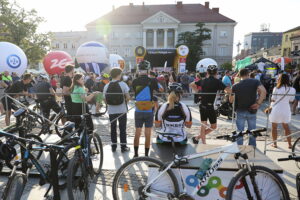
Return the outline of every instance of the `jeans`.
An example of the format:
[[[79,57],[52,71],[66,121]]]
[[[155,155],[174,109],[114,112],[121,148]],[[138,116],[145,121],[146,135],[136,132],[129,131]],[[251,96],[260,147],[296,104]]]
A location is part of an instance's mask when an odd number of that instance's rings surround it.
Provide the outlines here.
[[[248,130],[251,130],[256,129],[256,114],[251,114],[250,112],[246,111],[237,110],[237,117],[236,121],[237,131],[238,132],[244,131],[245,127],[245,122],[247,121],[248,126]],[[256,138],[251,135],[249,135],[249,145],[253,145],[255,148],[256,144]],[[237,141],[238,145],[243,145],[243,139],[241,136]]]
[[[112,147],[116,147],[117,145],[117,120],[119,123],[120,136],[121,148],[125,148],[127,143],[126,127],[127,123],[127,114],[109,114],[109,117],[110,121],[114,121],[111,124],[111,137]],[[119,119],[116,119],[117,118]]]

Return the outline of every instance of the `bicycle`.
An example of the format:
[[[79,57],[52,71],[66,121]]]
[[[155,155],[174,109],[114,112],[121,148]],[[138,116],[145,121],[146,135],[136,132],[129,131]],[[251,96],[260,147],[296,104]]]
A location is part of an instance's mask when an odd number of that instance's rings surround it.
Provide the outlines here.
[[[100,136],[93,132],[89,135],[86,125],[86,117],[90,116],[95,114],[84,114],[80,116],[82,120],[80,127],[84,128],[81,132],[80,137],[75,145],[74,143],[67,147],[66,146],[66,150],[74,148],[75,152],[74,151],[74,156],[68,165],[67,184],[67,188],[68,196],[70,200],[77,199],[77,198],[81,200],[84,199],[89,200],[89,176],[92,180],[95,175],[99,175],[102,169],[103,161],[103,149],[102,142]]]
[[[181,136],[178,134],[156,132],[171,140],[174,153],[174,160],[169,163],[162,163],[160,160],[148,157],[141,157],[135,158],[123,164],[117,171],[113,181],[112,195],[115,200],[128,199],[171,199],[175,200],[188,199],[194,199],[193,196],[198,192],[208,179],[219,167],[229,154],[233,154],[238,166],[239,170],[233,177],[230,182],[226,194],[226,200],[255,199],[261,200],[272,199],[279,199],[290,200],[286,186],[280,177],[270,169],[262,166],[255,166],[250,164],[247,154],[240,151],[237,142],[238,138],[251,133],[254,137],[261,136],[260,132],[266,131],[266,129],[258,129],[250,132],[248,131],[237,134],[233,131],[232,135],[219,136],[218,139],[226,139],[232,141],[232,144],[216,148],[215,149],[189,155],[181,156],[176,153],[173,136]],[[192,195],[187,194],[186,188],[180,166],[186,164],[191,160],[218,153],[221,155],[212,163],[210,167],[199,181],[199,183],[195,188]],[[182,192],[179,191],[179,183],[171,168],[178,169]],[[271,188],[265,186],[265,182],[260,180],[267,180],[271,184]],[[245,159],[245,165],[239,161],[239,157]],[[266,197],[269,191],[271,192],[270,196]]]
[[[285,161],[293,160],[298,163],[299,161],[300,163],[300,156],[290,155],[286,158],[280,158],[276,160],[280,161],[278,162]],[[298,199],[300,199],[300,173],[297,173],[296,176],[295,181],[296,179],[296,187]]]
[[[18,160],[14,162],[14,165],[3,193],[2,199],[7,200],[5,199],[17,200],[21,199],[22,194],[28,179],[29,171],[34,165],[36,169],[40,174],[40,180],[39,184],[44,186],[45,182],[51,184],[43,197],[50,198],[48,194],[53,186],[53,199],[60,199],[59,193],[59,189],[63,189],[65,185],[60,185],[58,180],[58,176],[59,162],[63,158],[59,156],[57,159],[57,152],[62,152],[65,147],[60,145],[42,143],[17,136],[0,130],[0,135],[7,137],[11,140],[13,140],[25,149],[24,156],[23,160]],[[49,151],[50,153],[51,168],[47,165],[42,166],[37,159],[31,152],[34,149],[38,149],[42,151]],[[21,163],[23,166],[22,172],[16,170]],[[39,147],[33,147],[33,143],[41,146]],[[25,142],[28,145],[24,145]]]

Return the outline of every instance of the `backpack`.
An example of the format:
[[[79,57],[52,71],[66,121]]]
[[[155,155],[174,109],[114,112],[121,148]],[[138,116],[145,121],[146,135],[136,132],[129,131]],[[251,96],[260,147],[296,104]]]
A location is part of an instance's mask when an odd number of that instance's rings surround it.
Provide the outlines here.
[[[110,82],[107,89],[105,97],[106,101],[108,105],[119,105],[123,103],[124,101],[124,97],[123,92],[119,84],[119,81],[115,81],[117,82]]]

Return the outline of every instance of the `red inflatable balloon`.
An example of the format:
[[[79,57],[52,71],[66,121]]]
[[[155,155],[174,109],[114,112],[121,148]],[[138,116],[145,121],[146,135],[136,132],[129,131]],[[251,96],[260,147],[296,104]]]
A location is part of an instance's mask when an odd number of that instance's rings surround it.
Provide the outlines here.
[[[56,74],[61,74],[61,72],[63,72],[66,65],[74,63],[70,55],[67,53],[63,51],[52,51],[45,56],[43,62],[44,67],[47,73],[51,75]]]

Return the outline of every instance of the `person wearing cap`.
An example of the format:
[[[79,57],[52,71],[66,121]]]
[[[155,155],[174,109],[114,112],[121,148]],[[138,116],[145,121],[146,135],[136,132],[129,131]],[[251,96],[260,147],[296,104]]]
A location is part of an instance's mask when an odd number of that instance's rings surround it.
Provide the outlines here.
[[[192,119],[191,112],[187,105],[181,102],[180,101],[183,93],[183,89],[181,83],[172,83],[168,86],[168,90],[169,94],[168,97],[168,101],[162,104],[158,109],[155,115],[155,124],[156,128],[161,128],[159,132],[166,133],[173,133],[178,135],[173,137],[174,142],[181,144],[187,144],[187,134],[184,129],[184,127],[190,128],[192,124]],[[168,138],[163,136],[160,133],[157,137],[157,143],[167,143],[172,142]]]
[[[214,102],[216,97],[216,93],[220,90],[225,91],[230,93],[231,89],[223,84],[221,80],[216,78],[218,70],[217,66],[213,65],[209,65],[207,68],[207,73],[208,77],[199,81],[191,83],[190,85],[195,91],[197,88],[197,86],[201,86],[201,93],[206,93],[204,94],[200,94],[201,98],[201,102],[199,106],[200,113],[201,117],[201,125],[200,134],[197,136],[192,138],[194,144],[198,144],[199,143],[199,139],[201,139],[203,144],[206,144],[206,135],[208,134],[217,128],[217,118],[216,113],[214,109]],[[207,122],[209,119],[210,125]]]
[[[153,125],[153,116],[154,118],[153,109],[154,105],[153,100],[153,90],[159,92],[159,87],[157,81],[148,77],[148,74],[150,70],[150,63],[147,61],[141,61],[138,66],[138,78],[133,80],[132,87],[135,94],[136,107],[135,114],[135,128],[136,128],[134,140],[134,157],[138,157],[139,142],[143,127],[145,126],[145,156],[148,156],[150,147],[151,137],[151,133]]]
[[[41,109],[42,112],[44,117],[48,119],[50,115],[50,111],[52,110],[57,113],[61,112],[62,110],[61,108],[56,101],[55,96],[55,92],[53,88],[49,82],[49,80],[48,76],[44,74],[40,74],[39,79],[41,80],[36,84],[35,88],[36,96],[39,103],[40,103]]]

